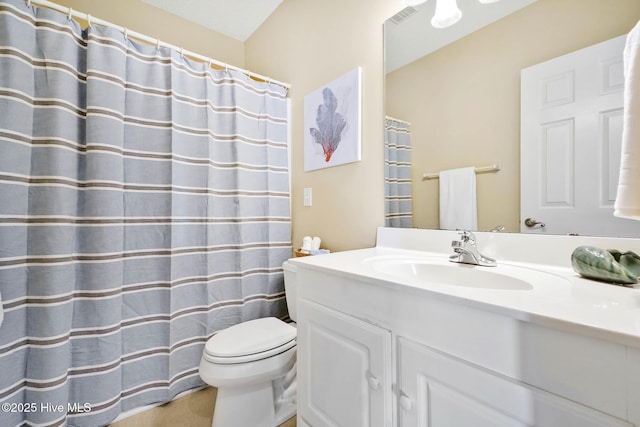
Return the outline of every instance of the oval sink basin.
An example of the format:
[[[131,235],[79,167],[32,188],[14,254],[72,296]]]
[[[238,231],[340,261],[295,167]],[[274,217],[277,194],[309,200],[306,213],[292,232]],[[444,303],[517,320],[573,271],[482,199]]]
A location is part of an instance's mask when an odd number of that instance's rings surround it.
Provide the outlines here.
[[[547,283],[561,279],[552,274],[534,270],[512,266],[499,265],[495,267],[486,267],[454,263],[445,260],[426,258],[412,259],[379,257],[367,261],[373,269],[381,273],[401,278],[416,279],[423,282],[461,287],[481,289],[524,291],[533,289],[535,282]]]

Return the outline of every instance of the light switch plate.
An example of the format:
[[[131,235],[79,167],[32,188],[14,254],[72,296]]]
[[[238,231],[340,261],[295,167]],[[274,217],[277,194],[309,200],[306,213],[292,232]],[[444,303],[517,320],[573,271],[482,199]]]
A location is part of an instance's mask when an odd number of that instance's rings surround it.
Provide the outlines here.
[[[304,188],[304,206],[312,206],[312,188]]]

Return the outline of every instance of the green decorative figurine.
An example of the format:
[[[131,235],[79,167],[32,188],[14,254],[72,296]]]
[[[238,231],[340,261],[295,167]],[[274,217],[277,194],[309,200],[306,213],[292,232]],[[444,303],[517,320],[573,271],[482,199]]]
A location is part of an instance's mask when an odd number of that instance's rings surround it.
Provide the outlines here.
[[[627,285],[632,285],[637,283],[640,276],[640,256],[633,252],[629,251],[622,253],[617,250],[606,250],[590,246],[580,246],[573,251],[571,258],[573,269],[583,277],[590,279],[612,283]]]

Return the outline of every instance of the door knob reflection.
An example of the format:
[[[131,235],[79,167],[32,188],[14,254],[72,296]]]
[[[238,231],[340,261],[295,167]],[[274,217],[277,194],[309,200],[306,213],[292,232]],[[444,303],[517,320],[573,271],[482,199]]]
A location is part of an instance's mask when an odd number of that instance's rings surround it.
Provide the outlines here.
[[[526,218],[524,222],[525,226],[532,228],[538,226],[539,226],[544,229],[545,225],[543,222],[536,221],[535,219],[530,218]]]

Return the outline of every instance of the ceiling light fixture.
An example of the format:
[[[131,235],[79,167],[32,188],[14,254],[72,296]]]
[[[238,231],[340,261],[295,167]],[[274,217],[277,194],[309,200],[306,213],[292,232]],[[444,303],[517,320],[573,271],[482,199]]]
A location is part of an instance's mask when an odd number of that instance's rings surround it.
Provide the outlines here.
[[[432,26],[436,28],[445,28],[453,25],[461,19],[462,13],[460,9],[458,8],[456,0],[436,0],[435,13],[431,21]],[[428,0],[404,0],[404,4],[408,7],[416,7],[426,2]],[[500,0],[477,0],[483,4],[488,4],[495,3]]]
[[[454,24],[460,20],[462,16],[462,12],[458,9],[456,0],[437,0],[435,11],[435,13],[431,21],[432,26],[436,28],[445,28]]]

